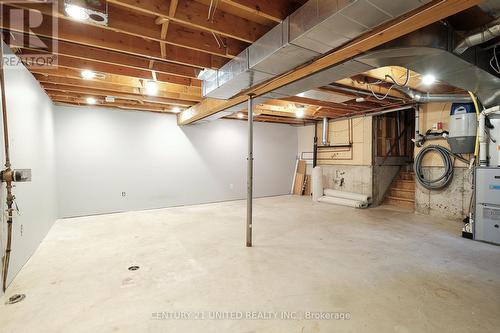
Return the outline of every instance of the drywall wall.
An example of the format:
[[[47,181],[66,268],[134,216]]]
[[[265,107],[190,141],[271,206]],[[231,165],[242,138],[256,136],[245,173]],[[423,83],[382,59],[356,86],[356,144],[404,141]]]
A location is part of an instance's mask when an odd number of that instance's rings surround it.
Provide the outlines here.
[[[424,188],[417,182],[416,185],[416,191],[415,206],[418,213],[444,217],[445,218],[458,220],[463,218],[468,214],[472,193],[472,172],[467,165],[459,161],[455,161],[454,176],[450,184],[446,189],[430,191]],[[421,106],[420,119],[420,132],[423,133],[432,128],[433,123],[442,122],[444,130],[449,130],[449,113],[451,109],[451,103],[429,103]],[[423,161],[423,170],[425,177],[437,178],[444,172],[443,164],[438,154],[429,153]],[[427,141],[425,145],[431,144],[443,146],[449,148],[446,139]],[[422,148],[415,147],[415,157]],[[471,154],[463,156],[468,159],[472,158]]]
[[[59,216],[63,217],[147,209],[246,198],[246,187],[247,122],[234,120],[220,120],[198,125],[178,127],[175,115],[86,107],[56,106],[56,130],[58,181]],[[297,152],[297,128],[288,125],[255,123],[254,142],[254,165],[255,197],[288,194],[291,187]]]
[[[312,172],[313,161],[314,141],[314,125],[307,125],[303,126],[297,127],[298,149],[298,158],[306,160],[306,174],[311,176]]]
[[[21,64],[16,66],[7,67],[5,71],[6,101],[8,116],[11,161],[13,168],[32,168],[32,182],[26,183],[16,183],[13,190],[19,210],[19,214],[14,212],[12,249],[9,268],[8,282],[12,280],[36,249],[56,219],[56,199],[53,121],[53,104],[34,78]],[[2,256],[5,248],[6,228],[5,210],[6,206],[5,202],[6,194],[5,184],[2,183],[0,200],[2,217],[1,235],[2,243]],[[5,159],[3,148],[3,132],[2,137],[0,159],[3,167]],[[6,54],[13,56],[9,49]]]

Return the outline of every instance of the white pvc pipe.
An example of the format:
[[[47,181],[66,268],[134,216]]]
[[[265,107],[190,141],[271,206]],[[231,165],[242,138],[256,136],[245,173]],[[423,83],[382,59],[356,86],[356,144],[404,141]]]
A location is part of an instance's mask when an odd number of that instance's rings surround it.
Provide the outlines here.
[[[334,204],[352,207],[357,208],[366,208],[368,205],[368,203],[349,199],[332,197],[324,196],[320,197],[318,201],[323,203]]]
[[[347,199],[359,201],[368,203],[370,201],[370,197],[367,195],[350,192],[347,192],[330,189],[325,189],[324,191],[324,195],[329,197],[333,197]]]
[[[318,166],[313,169],[312,174],[312,191],[313,201],[317,201],[322,197],[324,193],[323,182],[323,176],[321,167]]]

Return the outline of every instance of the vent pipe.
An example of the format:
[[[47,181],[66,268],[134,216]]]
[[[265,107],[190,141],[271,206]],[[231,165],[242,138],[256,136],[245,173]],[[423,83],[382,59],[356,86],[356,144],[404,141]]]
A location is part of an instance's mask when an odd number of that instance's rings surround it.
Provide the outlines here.
[[[472,34],[466,37],[458,44],[454,50],[454,52],[458,54],[462,54],[471,47],[481,44],[490,40],[500,35],[500,19],[497,19],[488,25],[480,31]]]
[[[329,144],[328,141],[328,132],[329,122],[327,117],[325,117],[323,118],[322,135],[322,144],[323,146],[327,146]]]

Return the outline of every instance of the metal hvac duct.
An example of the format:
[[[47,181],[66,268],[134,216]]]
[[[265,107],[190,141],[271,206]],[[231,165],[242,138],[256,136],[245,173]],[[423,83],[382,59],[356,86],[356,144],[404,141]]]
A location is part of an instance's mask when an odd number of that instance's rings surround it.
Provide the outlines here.
[[[323,118],[322,131],[322,144],[323,146],[327,146],[329,144],[328,141],[328,134],[329,122],[327,117],[325,117]]]
[[[458,54],[462,54],[470,47],[484,43],[500,35],[500,19],[496,19],[480,31],[474,33],[469,35],[462,40],[455,48],[454,52]]]
[[[300,8],[245,50],[218,70],[203,78],[203,96],[212,98],[229,99],[240,92],[266,80],[290,70],[357,37],[381,24],[404,14],[431,1],[429,0],[400,0],[396,1],[378,0],[310,0]]]

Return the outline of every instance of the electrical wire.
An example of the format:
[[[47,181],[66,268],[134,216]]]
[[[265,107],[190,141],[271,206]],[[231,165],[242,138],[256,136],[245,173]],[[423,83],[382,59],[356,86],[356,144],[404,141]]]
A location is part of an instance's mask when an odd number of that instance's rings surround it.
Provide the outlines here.
[[[493,56],[491,60],[490,61],[490,65],[495,72],[499,74],[500,74],[500,66],[496,52],[496,49],[498,45],[495,45],[493,49]],[[494,61],[495,63],[495,64],[493,63]]]
[[[389,95],[392,90],[395,86],[401,87],[405,87],[408,85],[411,75],[410,71],[411,70],[407,69],[405,82],[402,84],[398,83],[396,79],[392,76],[387,74],[384,78],[389,79],[394,83],[389,88],[386,94],[382,97],[381,97],[374,92],[372,85],[378,85],[384,83],[387,81],[383,81],[379,80],[374,83],[368,83],[368,86],[372,94],[376,99],[381,101],[386,99]]]

